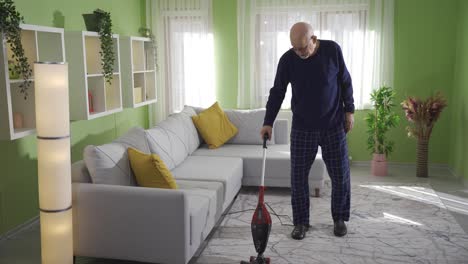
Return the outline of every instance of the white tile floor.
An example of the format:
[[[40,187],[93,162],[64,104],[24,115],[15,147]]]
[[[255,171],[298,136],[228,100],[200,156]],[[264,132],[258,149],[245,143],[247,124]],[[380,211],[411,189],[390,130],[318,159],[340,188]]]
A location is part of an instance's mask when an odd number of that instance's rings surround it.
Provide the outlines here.
[[[468,188],[464,187],[460,182],[453,178],[447,168],[442,167],[430,169],[430,177],[427,179],[415,178],[415,168],[410,166],[392,166],[389,170],[389,176],[385,177],[375,177],[371,175],[367,166],[352,166],[352,182],[357,183],[361,182],[366,183],[408,183],[429,184],[433,189],[443,203],[466,233],[468,234]],[[40,263],[40,243],[39,226],[36,224],[9,239],[0,239],[0,264],[35,264]],[[108,264],[112,263],[119,264],[136,264],[136,262],[121,261],[84,258],[77,258],[77,264]]]
[[[433,189],[439,197],[442,202],[468,235],[468,188],[465,186],[451,174],[448,168],[442,166],[438,168],[431,168],[429,172],[429,178],[425,179],[416,177],[416,171],[414,166],[400,165],[402,166],[392,166],[389,169],[389,175],[386,177],[376,177],[371,175],[368,166],[352,166],[352,182],[384,182],[393,183],[428,183]]]

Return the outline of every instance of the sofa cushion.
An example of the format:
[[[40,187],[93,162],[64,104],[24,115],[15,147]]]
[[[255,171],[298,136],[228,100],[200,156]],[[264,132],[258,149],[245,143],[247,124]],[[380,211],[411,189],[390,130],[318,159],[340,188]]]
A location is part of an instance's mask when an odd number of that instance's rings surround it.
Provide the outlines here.
[[[87,183],[92,183],[91,176],[90,178],[89,172],[85,164],[84,160],[80,160],[72,164],[71,169],[72,178],[72,182]]]
[[[152,153],[158,154],[170,171],[184,161],[186,157],[198,148],[200,144],[197,131],[192,122],[191,116],[196,114],[192,108],[186,107],[182,112],[170,115],[167,119],[159,123],[156,127],[146,130],[146,136]]]
[[[178,189],[177,184],[171,173],[167,168],[162,160],[155,154],[147,154],[139,151],[133,148],[127,148],[128,155],[130,162],[132,171],[134,174],[136,181],[139,186],[146,187],[157,188],[174,189]]]
[[[127,148],[132,147],[146,153],[150,153],[149,147],[146,141],[145,132],[142,128],[134,127],[129,130],[126,134],[111,143],[99,146],[88,145],[84,150],[84,160],[87,167],[93,183],[100,184],[123,185],[136,185],[132,171],[131,171],[127,153]]]
[[[243,160],[243,181],[244,185],[252,185],[252,183],[259,184],[261,175],[263,150],[262,145],[243,145],[227,144],[217,149],[209,149],[205,146],[203,146],[193,153],[193,156],[241,157]],[[290,186],[290,145],[286,144],[276,144],[268,146],[265,173],[265,184],[268,186]],[[309,179],[312,180],[316,179],[321,182],[324,177],[325,169],[321,154],[321,149],[319,148],[315,161],[309,174]],[[253,177],[255,180],[251,181]]]
[[[265,109],[257,109],[253,110],[224,110],[229,119],[238,129],[238,133],[234,137],[230,139],[227,143],[232,144],[263,144],[263,140],[260,136],[260,131],[263,125],[263,121],[265,116]],[[273,134],[271,140],[266,142],[270,144],[275,144],[275,139]]]
[[[199,135],[191,117],[197,115],[194,109],[186,106],[181,112],[169,115],[169,117],[179,120],[183,125],[184,129],[178,133],[181,137],[185,144],[188,148],[188,155],[192,154],[200,145]]]
[[[242,181],[242,159],[234,157],[219,157],[197,156],[189,156],[186,160],[172,171],[172,172],[178,183],[181,180],[187,180],[208,181],[221,182],[224,188],[223,205],[223,210],[225,210],[240,189]]]
[[[225,143],[235,135],[237,134],[238,130],[231,122],[219,105],[216,101],[212,106],[202,112],[198,115],[192,117],[193,122],[206,143],[208,144],[209,148],[217,148],[221,146]]]

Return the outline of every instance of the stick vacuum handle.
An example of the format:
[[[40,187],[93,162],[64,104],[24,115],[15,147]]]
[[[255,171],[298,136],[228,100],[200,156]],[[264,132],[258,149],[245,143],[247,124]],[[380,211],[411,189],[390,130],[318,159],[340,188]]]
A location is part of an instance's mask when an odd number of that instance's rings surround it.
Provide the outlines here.
[[[265,133],[263,136],[263,148],[266,149],[267,148],[267,144],[266,146],[268,138],[268,133]]]

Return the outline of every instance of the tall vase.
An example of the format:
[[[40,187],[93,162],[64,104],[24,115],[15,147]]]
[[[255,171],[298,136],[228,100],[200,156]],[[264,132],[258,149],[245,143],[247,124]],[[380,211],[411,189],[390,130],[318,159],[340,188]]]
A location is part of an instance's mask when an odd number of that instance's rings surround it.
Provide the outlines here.
[[[429,139],[427,138],[418,138],[417,153],[417,177],[423,177],[427,178],[428,176],[428,149]]]

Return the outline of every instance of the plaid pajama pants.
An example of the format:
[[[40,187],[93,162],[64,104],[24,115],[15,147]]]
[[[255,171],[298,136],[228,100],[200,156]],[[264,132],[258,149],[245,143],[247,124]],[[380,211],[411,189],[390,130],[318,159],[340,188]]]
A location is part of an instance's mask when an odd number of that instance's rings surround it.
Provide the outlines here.
[[[331,213],[334,221],[339,220],[348,221],[350,212],[350,174],[346,136],[343,126],[338,126],[325,130],[305,131],[297,130],[293,128],[290,135],[291,139],[291,200],[293,212],[293,221],[294,225],[301,224],[309,224],[309,210],[310,206],[308,176],[312,165],[315,159],[319,145],[321,146],[323,159],[332,182]]]

